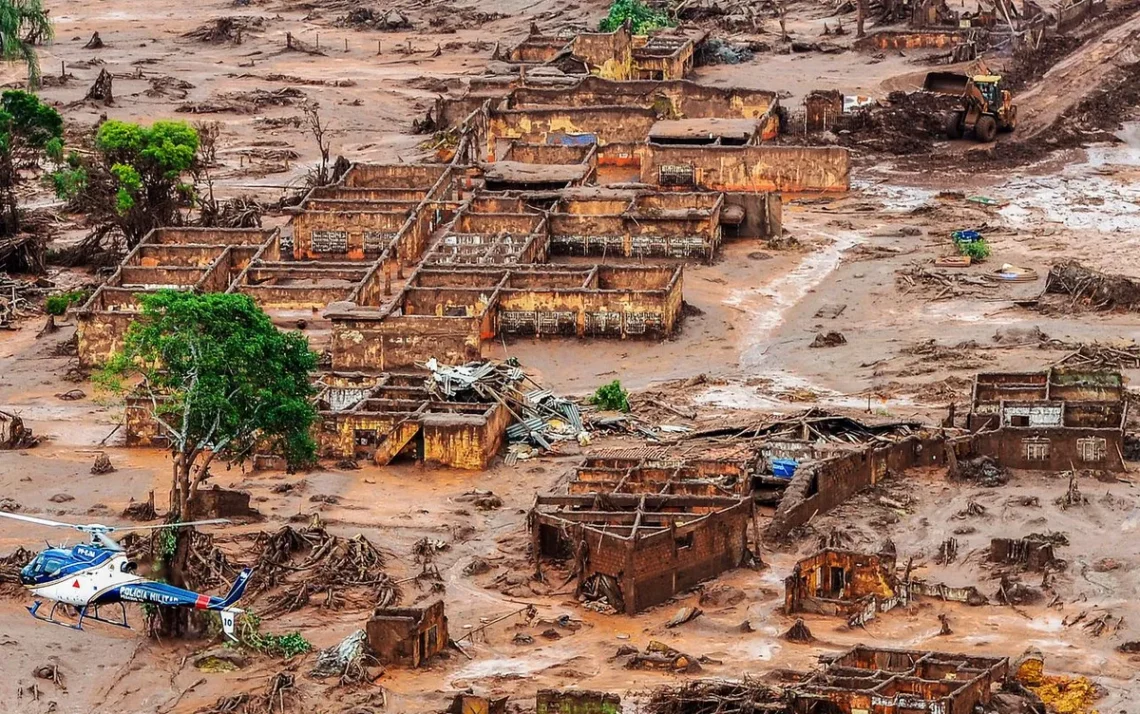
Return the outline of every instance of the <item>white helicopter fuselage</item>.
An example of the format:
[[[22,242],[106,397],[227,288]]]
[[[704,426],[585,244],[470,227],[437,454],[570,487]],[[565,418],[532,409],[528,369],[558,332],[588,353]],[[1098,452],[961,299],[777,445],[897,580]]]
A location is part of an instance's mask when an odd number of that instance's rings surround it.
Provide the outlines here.
[[[125,554],[119,553],[102,563],[59,578],[50,582],[27,586],[31,593],[39,597],[73,606],[85,606],[107,590],[119,586],[132,584],[146,581],[136,573],[124,571],[128,562]]]

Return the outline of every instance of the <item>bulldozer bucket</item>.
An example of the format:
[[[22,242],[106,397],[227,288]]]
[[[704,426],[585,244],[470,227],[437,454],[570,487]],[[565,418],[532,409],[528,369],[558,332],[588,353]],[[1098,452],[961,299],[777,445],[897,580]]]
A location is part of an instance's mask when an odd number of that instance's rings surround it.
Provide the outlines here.
[[[932,72],[927,74],[924,83],[924,90],[938,93],[960,95],[965,93],[970,81],[968,75],[950,72]]]

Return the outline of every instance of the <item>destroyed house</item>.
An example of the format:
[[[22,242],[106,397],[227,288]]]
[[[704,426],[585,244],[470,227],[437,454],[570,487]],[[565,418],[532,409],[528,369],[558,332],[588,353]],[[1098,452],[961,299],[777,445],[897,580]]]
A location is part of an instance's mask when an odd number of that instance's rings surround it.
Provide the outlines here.
[[[411,667],[419,667],[427,660],[443,651],[449,643],[448,622],[442,600],[438,600],[425,608],[378,608],[366,624],[367,641],[370,649],[381,664]]]
[[[790,711],[796,714],[892,714],[915,713],[968,714],[991,704],[993,687],[1003,683],[1008,673],[1008,659],[924,651],[873,648],[859,645],[833,659],[802,683],[788,689]]]
[[[264,256],[277,257],[278,230],[272,229],[161,228],[151,231],[125,256],[116,270],[76,312],[79,362],[84,366],[99,364],[120,348],[129,325],[136,320],[142,308],[140,297],[164,289],[209,292],[226,292],[254,261]]]
[[[660,494],[747,497],[752,489],[751,481],[755,465],[752,458],[686,458],[668,455],[663,449],[644,449],[645,453],[632,456],[601,453],[587,457],[576,467],[568,487],[568,493],[575,495],[613,493],[635,494]]]
[[[339,370],[373,369],[388,370],[407,368],[433,357],[450,364],[479,360],[484,340],[497,339],[501,335],[607,337],[662,337],[673,333],[681,316],[682,268],[657,266],[511,265],[500,267],[459,268],[426,266],[416,271],[406,286],[387,306],[364,304],[332,305],[326,313],[333,322],[332,349],[333,368]]]
[[[544,35],[532,24],[529,35],[517,45],[495,58],[513,64],[523,72],[532,73],[544,66],[557,69],[565,74],[583,76],[594,74],[616,80],[647,79],[661,80],[682,78],[693,70],[695,42],[686,35],[658,33],[648,36],[632,35],[627,27],[620,27],[613,32],[579,33],[569,37]]]
[[[1082,468],[1118,471],[1124,469],[1122,452],[1127,410],[1122,377],[1118,372],[1074,371],[1054,368],[1044,372],[1024,373],[982,373],[975,377],[967,426],[975,434],[975,451],[993,456],[1005,467],[1055,471]]]
[[[511,415],[508,406],[499,402],[451,401],[439,398],[428,391],[423,374],[332,374],[322,376],[324,386],[317,400],[319,415],[316,439],[319,457],[339,459],[366,459],[378,465],[386,465],[400,457],[462,469],[485,469],[500,449]]]
[[[688,258],[712,262],[721,242],[724,196],[714,193],[660,193],[620,191],[568,192],[553,205],[548,215],[551,253],[558,254],[637,258]]]
[[[750,499],[718,496],[642,495],[614,493],[593,495],[537,496],[529,518],[534,556],[540,565],[543,557],[574,562],[579,593],[592,600],[602,600],[619,612],[633,614],[662,603],[674,595],[744,563],[747,553],[747,528],[753,514]]]
[[[848,619],[855,618],[861,623],[906,602],[906,588],[899,581],[895,572],[895,555],[892,549],[876,554],[867,554],[831,548],[826,548],[798,562],[785,580],[785,614],[803,612],[843,616]]]

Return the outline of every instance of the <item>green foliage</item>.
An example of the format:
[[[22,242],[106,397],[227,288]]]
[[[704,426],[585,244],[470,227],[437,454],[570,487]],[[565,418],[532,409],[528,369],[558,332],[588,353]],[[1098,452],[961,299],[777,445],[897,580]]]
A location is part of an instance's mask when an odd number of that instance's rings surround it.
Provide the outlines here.
[[[88,291],[80,290],[76,290],[49,296],[45,302],[45,308],[48,313],[55,316],[61,316],[66,313],[67,309],[73,305],[80,304],[86,301],[90,294]]]
[[[957,250],[962,255],[970,257],[973,262],[981,262],[990,257],[991,253],[990,245],[983,239],[973,241],[956,243]]]
[[[134,167],[127,164],[117,163],[111,166],[111,174],[116,179],[118,187],[116,193],[116,211],[121,215],[127,214],[135,205],[134,196],[138,195],[142,188],[142,177]]]
[[[63,168],[49,174],[48,178],[57,197],[66,200],[71,200],[85,191],[88,185],[89,178],[87,170],[81,166],[77,168]]]
[[[132,246],[151,229],[178,222],[179,205],[191,202],[194,193],[182,190],[182,175],[194,170],[199,138],[197,131],[184,121],[158,121],[148,127],[126,122],[112,120],[103,123],[96,133],[95,144],[100,156],[95,176],[110,176],[109,182],[96,182],[104,193],[91,202],[97,205],[113,206],[114,214],[105,216],[111,222],[118,224]]]
[[[599,387],[591,399],[591,403],[607,411],[613,411],[630,412],[630,407],[628,399],[629,395],[628,391],[624,390],[619,380],[615,380],[610,383]]]
[[[261,633],[261,620],[256,614],[245,612],[241,617],[238,629],[238,639],[240,644],[263,654],[286,659],[309,652],[313,649],[312,645],[297,631],[281,635]]]
[[[28,69],[28,83],[32,88],[37,87],[40,79],[40,67],[34,46],[34,42],[51,40],[54,34],[48,11],[44,9],[40,0],[0,0],[0,58],[8,62],[25,62]]]
[[[141,376],[152,394],[163,397],[156,416],[173,426],[180,436],[171,443],[173,451],[188,454],[208,450],[227,460],[242,460],[256,444],[281,454],[293,466],[311,463],[316,451],[309,429],[317,414],[310,400],[316,394],[308,378],[317,365],[317,358],[300,332],[280,332],[250,297],[238,294],[199,294],[165,290],[143,296],[141,317],[130,326],[121,351],[112,357],[99,377],[100,384],[120,391],[126,376]]]
[[[59,146],[62,150],[63,119],[57,110],[50,106],[42,103],[35,94],[20,90],[8,90],[0,94],[0,110],[6,118],[5,124],[11,126],[8,130],[18,132],[28,145],[41,150],[52,140],[60,140]]]
[[[157,536],[160,559],[165,563],[170,561],[173,557],[177,549],[178,535],[176,528],[164,528],[159,530]]]
[[[630,21],[630,29],[633,34],[642,35],[661,28],[670,27],[674,24],[665,13],[653,10],[640,0],[615,0],[610,6],[607,16],[601,22],[599,28],[601,32],[613,32],[620,28],[626,21]]]
[[[149,127],[120,121],[111,120],[103,123],[96,134],[96,146],[112,164],[126,164],[135,168],[139,174],[157,174],[173,180],[192,166],[199,142],[197,131],[186,122],[174,121],[158,121]]]
[[[63,119],[57,110],[42,103],[35,94],[19,90],[8,90],[0,94],[0,197],[3,213],[0,232],[8,236],[19,230],[19,216],[14,188],[20,181],[20,168],[38,164],[44,154],[53,157],[61,157],[63,148]],[[5,23],[3,16],[5,0],[0,0],[0,34]]]

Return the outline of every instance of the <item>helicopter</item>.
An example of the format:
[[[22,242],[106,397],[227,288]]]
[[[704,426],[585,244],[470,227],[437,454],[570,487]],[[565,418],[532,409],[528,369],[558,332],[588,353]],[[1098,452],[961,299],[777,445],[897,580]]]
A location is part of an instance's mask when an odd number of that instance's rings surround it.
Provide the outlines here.
[[[20,572],[20,581],[33,595],[42,598],[26,608],[35,619],[83,631],[83,621],[94,621],[129,629],[125,603],[134,602],[163,607],[185,607],[219,612],[225,636],[235,641],[235,619],[243,611],[234,606],[244,593],[252,572],[252,568],[245,568],[239,574],[225,597],[210,596],[145,578],[137,574],[137,565],[129,560],[120,544],[109,536],[113,532],[152,530],[166,528],[230,523],[225,518],[146,526],[108,526],[100,524],[72,524],[0,511],[0,517],[51,527],[74,529],[91,536],[91,542],[70,547],[51,547],[37,554]],[[54,618],[60,604],[78,609],[78,620],[74,625]],[[121,620],[109,619],[100,615],[100,607],[118,605],[121,611]],[[44,599],[53,603],[47,617],[40,612]]]

